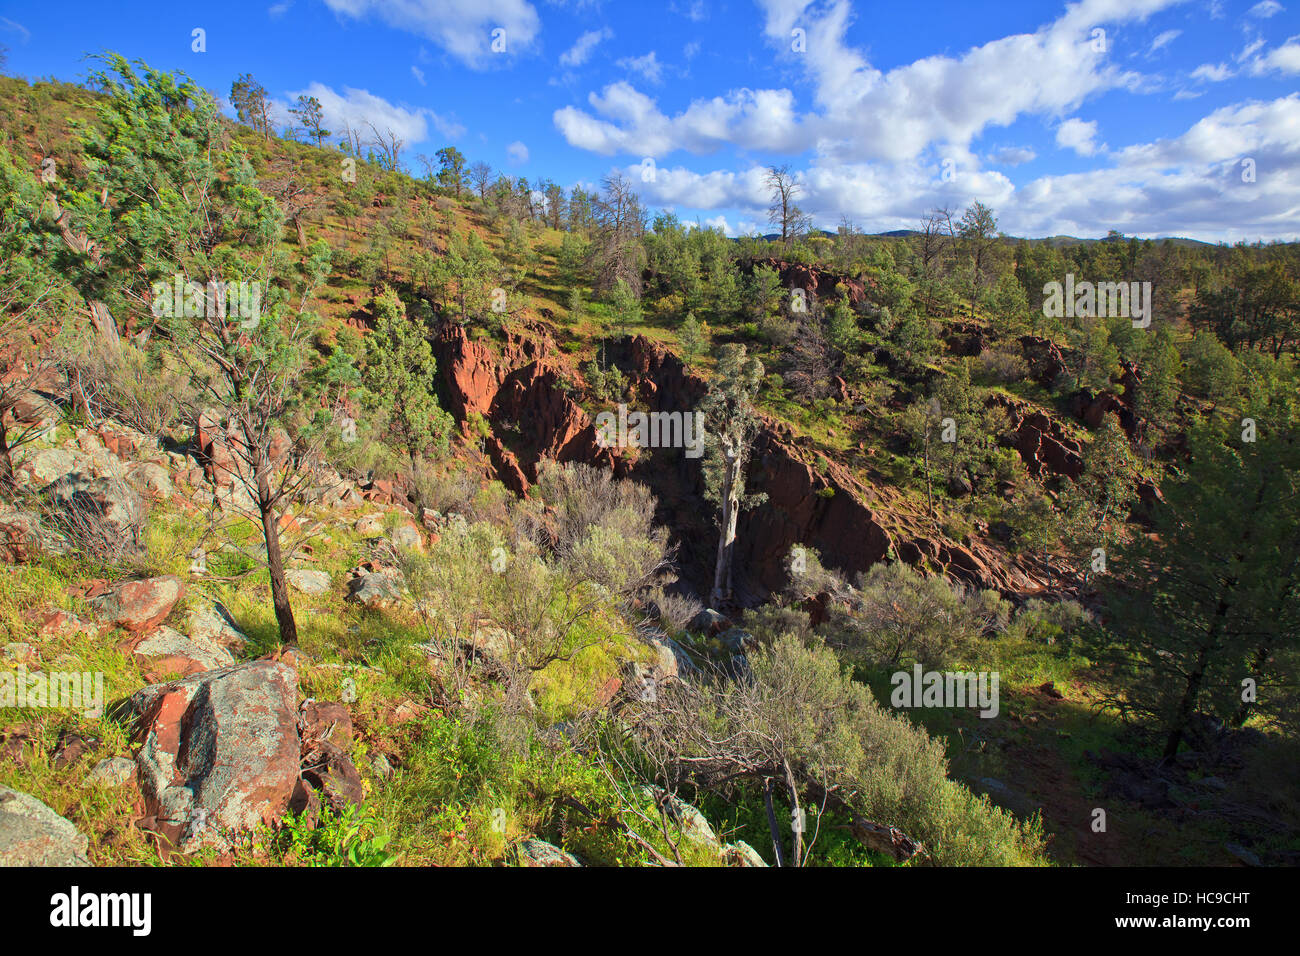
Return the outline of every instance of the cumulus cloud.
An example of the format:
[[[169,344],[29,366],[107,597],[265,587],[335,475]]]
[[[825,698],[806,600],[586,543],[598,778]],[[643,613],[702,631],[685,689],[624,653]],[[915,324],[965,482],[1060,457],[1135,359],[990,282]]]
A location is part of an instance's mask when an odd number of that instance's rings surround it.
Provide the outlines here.
[[[382,134],[392,131],[409,146],[423,142],[429,138],[431,127],[444,138],[457,139],[464,135],[465,130],[463,126],[427,108],[410,108],[393,104],[387,100],[368,91],[344,87],[342,94],[319,82],[313,82],[306,89],[288,92],[289,102],[295,102],[298,95],[314,97],[321,103],[325,126],[335,132],[342,134],[348,129],[360,131],[364,139],[371,135],[371,124]]]
[[[506,148],[507,157],[511,164],[520,165],[527,163],[530,155],[527,146],[518,140],[509,144]]]
[[[323,0],[338,16],[359,19],[372,15],[392,27],[425,37],[437,44],[449,54],[471,68],[482,69],[492,65],[495,54],[493,50],[494,30],[501,30],[506,54],[524,52],[534,44],[541,25],[536,9],[526,0]]]
[[[1300,74],[1300,36],[1290,38],[1282,45],[1255,59],[1251,65],[1251,72],[1256,75],[1272,72],[1278,72],[1288,75]]]
[[[1075,118],[1071,118],[1061,123],[1056,132],[1056,142],[1058,146],[1072,150],[1080,155],[1087,156],[1093,155],[1099,150],[1096,143],[1097,121],[1085,121]]]
[[[589,98],[590,110],[569,106],[555,112],[554,122],[572,145],[606,154],[622,151],[656,156],[678,148],[704,154],[724,145],[797,154],[810,150],[846,162],[870,159],[897,161],[915,158],[937,142],[963,148],[990,126],[1008,126],[1022,115],[1065,116],[1089,97],[1114,88],[1140,89],[1146,81],[1141,75],[1121,70],[1092,45],[1092,30],[1101,24],[1141,21],[1181,0],[1086,0],[1070,5],[1058,19],[1033,32],[993,40],[957,56],[935,55],[883,72],[845,40],[852,18],[849,0],[757,0],[764,13],[764,34],[781,56],[802,70],[812,86],[815,110],[798,112],[790,89],[734,90],[692,102],[685,110],[669,117],[653,100],[639,93],[636,109],[617,116],[605,106],[629,99],[618,83]],[[791,30],[805,30],[806,53],[791,52]]]
[[[1300,92],[1269,102],[1252,101],[1218,109],[1176,136],[1109,152],[1107,166],[1084,172],[1040,177],[1018,188],[999,172],[965,168],[950,182],[941,178],[935,155],[897,162],[829,163],[817,160],[797,174],[806,191],[799,201],[821,227],[833,227],[845,214],[872,232],[914,227],[926,209],[943,205],[960,208],[977,198],[996,209],[1002,229],[1013,235],[1039,236],[1061,234],[1101,237],[1111,228],[1139,236],[1180,235],[1209,241],[1246,239],[1298,239],[1300,231],[1294,212],[1300,205]],[[763,167],[696,172],[680,167],[660,167],[652,181],[640,182],[638,166],[624,170],[647,201],[664,207],[711,211],[730,210],[765,223],[768,195]],[[1242,180],[1242,160],[1253,159],[1257,174],[1253,183]]]
[[[559,61],[561,65],[567,68],[579,67],[587,62],[597,46],[605,40],[612,38],[612,32],[607,29],[603,29],[584,32],[568,50],[561,55]]]

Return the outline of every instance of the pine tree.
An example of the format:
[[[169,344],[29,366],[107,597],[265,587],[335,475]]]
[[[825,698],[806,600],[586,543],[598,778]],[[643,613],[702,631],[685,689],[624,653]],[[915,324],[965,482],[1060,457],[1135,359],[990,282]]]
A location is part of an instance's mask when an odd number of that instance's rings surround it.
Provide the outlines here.
[[[390,287],[385,286],[371,303],[376,327],[365,337],[365,357],[362,375],[368,405],[382,423],[376,430],[408,455],[417,494],[417,507],[422,514],[423,502],[418,500],[421,458],[431,448],[445,453],[453,422],[449,414],[438,405],[435,394],[436,363],[423,325],[409,317],[402,301]]]
[[[1247,406],[1258,427],[1254,442],[1244,442],[1235,422],[1197,423],[1188,428],[1189,460],[1185,468],[1162,484],[1164,503],[1155,510],[1155,533],[1121,550],[1113,564],[1122,587],[1114,590],[1112,619],[1120,635],[1119,651],[1133,678],[1126,697],[1112,699],[1113,705],[1154,721],[1164,736],[1163,757],[1173,759],[1198,712],[1226,721],[1243,721],[1250,709],[1244,681],[1295,680],[1295,674],[1278,675],[1279,663],[1292,666],[1300,621],[1300,429],[1294,377],[1282,388],[1268,388]]]
[[[314,139],[318,148],[325,137],[331,135],[330,131],[325,129],[323,125],[323,107],[318,98],[298,95],[296,107],[290,108],[289,112],[299,117],[307,134]]]

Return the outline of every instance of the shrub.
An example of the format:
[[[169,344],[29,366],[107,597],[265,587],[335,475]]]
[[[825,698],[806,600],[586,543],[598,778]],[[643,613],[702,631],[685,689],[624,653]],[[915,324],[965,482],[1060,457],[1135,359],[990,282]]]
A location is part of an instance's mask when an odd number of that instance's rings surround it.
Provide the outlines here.
[[[81,383],[92,411],[102,417],[113,418],[151,436],[163,435],[176,423],[193,392],[189,377],[171,364],[154,359],[128,343],[123,343],[119,351],[99,346],[79,360]]]
[[[872,667],[894,667],[907,663],[918,663],[928,669],[939,669],[963,659],[975,651],[983,634],[1004,627],[1010,608],[994,594],[975,592],[937,576],[925,577],[903,562],[876,565],[858,579],[858,588],[847,605],[833,604],[830,623],[833,639],[855,657]]]
[[[984,385],[1006,385],[1025,380],[1029,377],[1028,364],[1019,352],[1001,349],[986,349],[974,360],[973,377],[977,383]]]

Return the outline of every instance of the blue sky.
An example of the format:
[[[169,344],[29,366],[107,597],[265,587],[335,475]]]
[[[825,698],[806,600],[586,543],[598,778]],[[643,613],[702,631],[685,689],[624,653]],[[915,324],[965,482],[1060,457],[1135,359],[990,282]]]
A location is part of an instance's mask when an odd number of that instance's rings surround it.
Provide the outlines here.
[[[763,167],[789,163],[803,185],[802,203],[821,227],[834,228],[843,215],[868,232],[913,226],[928,207],[981,200],[995,208],[1007,233],[1101,235],[1111,228],[1142,236],[1182,235],[1209,240],[1300,239],[1300,0],[1121,0],[869,3],[846,0],[671,0],[660,5],[619,0],[237,0],[221,3],[101,2],[0,3],[0,43],[9,48],[9,72],[31,77],[84,78],[88,53],[111,50],[189,75],[222,96],[240,72],[250,72],[284,105],[304,91],[323,100],[332,130],[369,121],[404,136],[408,164],[448,143],[513,175],[591,185],[616,168],[631,176],[647,205],[738,233],[767,231]],[[205,52],[192,51],[195,28],[205,30]]]

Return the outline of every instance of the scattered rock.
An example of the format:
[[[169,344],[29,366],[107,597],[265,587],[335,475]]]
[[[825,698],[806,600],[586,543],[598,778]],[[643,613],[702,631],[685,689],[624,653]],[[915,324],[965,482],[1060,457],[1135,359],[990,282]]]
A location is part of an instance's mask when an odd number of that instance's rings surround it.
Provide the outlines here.
[[[692,620],[690,627],[693,631],[703,632],[710,637],[731,627],[730,620],[717,611],[710,608],[706,608],[698,613]]]
[[[40,522],[35,515],[0,506],[0,562],[18,564],[28,562],[40,549]]]
[[[117,477],[91,477],[79,472],[63,476],[44,488],[44,493],[54,507],[63,514],[56,514],[55,524],[65,530],[82,528],[93,522],[105,527],[107,533],[117,533],[131,547],[138,547],[139,530],[144,518],[146,510],[141,498],[131,486]]]
[[[344,600],[359,604],[371,610],[391,607],[402,600],[402,592],[400,582],[400,573],[393,569],[377,572],[363,573],[349,581],[349,593]]]
[[[534,838],[529,838],[518,844],[517,849],[519,864],[526,867],[580,867],[581,865],[575,857],[550,843]]]
[[[354,529],[358,534],[368,536],[381,535],[384,530],[382,516],[377,514],[366,514],[359,518],[355,524]]]
[[[703,814],[695,807],[675,795],[668,795],[663,804],[663,808],[670,821],[674,823],[685,837],[693,842],[720,850],[721,846],[715,832]],[[639,786],[636,791],[642,799],[657,804],[664,795],[664,791],[659,787]]]
[[[347,749],[351,745],[353,738],[353,726],[348,708],[343,703],[308,700],[303,705],[299,725],[302,744],[305,750],[319,743],[328,743],[341,749]]]
[[[84,756],[99,749],[101,742],[98,737],[86,736],[75,732],[65,731],[60,734],[53,756],[54,767],[61,770],[73,765]]]
[[[93,626],[76,615],[61,609],[56,608],[47,611],[44,615],[37,631],[37,636],[44,640],[73,637],[81,634],[90,634],[93,630]]]
[[[322,741],[314,744],[303,754],[302,779],[324,797],[326,803],[337,813],[349,805],[359,805],[364,798],[364,791],[359,773],[349,757],[339,748],[330,743]]]
[[[12,642],[4,645],[0,650],[0,659],[10,662],[27,664],[35,662],[37,658],[36,648],[31,644],[23,642]]]
[[[288,569],[284,575],[289,586],[302,593],[314,596],[322,595],[328,592],[331,585],[330,573],[321,570],[301,569]]]
[[[394,545],[400,549],[412,550],[421,553],[426,549],[423,535],[414,524],[401,524],[390,533],[390,539]]]
[[[174,494],[174,488],[168,470],[161,465],[151,462],[140,462],[132,465],[127,469],[126,480],[135,490],[157,500],[169,500]]]
[[[229,650],[202,637],[187,636],[166,625],[157,628],[135,645],[133,652],[137,658],[151,666],[156,674],[176,673],[185,676],[232,665],[235,661]]]
[[[92,601],[92,605],[96,618],[105,625],[120,627],[133,632],[142,633],[161,623],[170,613],[184,592],[184,586],[178,577],[169,575],[124,583]]]
[[[1262,863],[1258,855],[1251,851],[1235,843],[1224,843],[1224,849],[1243,863],[1248,866],[1255,867],[1260,867]]]
[[[198,604],[191,608],[186,621],[186,630],[193,640],[205,642],[212,646],[222,648],[232,655],[241,652],[247,643],[247,637],[238,627],[228,609],[218,602]]]
[[[57,448],[35,449],[26,454],[16,469],[18,478],[36,486],[44,488],[78,471],[86,465],[86,458],[70,450]]]
[[[101,760],[87,776],[86,781],[87,785],[107,788],[114,788],[123,786],[131,782],[135,775],[136,765],[132,760],[124,757],[114,757]]]
[[[90,865],[87,855],[88,839],[78,831],[74,825],[36,798],[0,785],[0,867],[84,867]]]

